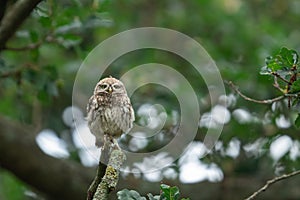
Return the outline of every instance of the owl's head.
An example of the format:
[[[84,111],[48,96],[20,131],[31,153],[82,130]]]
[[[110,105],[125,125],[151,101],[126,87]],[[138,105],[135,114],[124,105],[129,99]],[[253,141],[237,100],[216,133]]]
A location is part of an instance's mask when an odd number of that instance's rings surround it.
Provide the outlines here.
[[[94,94],[96,95],[105,94],[126,94],[126,90],[124,84],[120,81],[117,79],[110,76],[110,77],[105,78],[100,80],[97,84],[94,90]]]

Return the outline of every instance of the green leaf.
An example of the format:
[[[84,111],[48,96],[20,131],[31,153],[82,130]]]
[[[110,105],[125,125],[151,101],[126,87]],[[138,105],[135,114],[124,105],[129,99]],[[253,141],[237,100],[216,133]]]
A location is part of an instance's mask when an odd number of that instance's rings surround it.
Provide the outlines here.
[[[265,61],[268,68],[271,69],[272,72],[274,72],[278,70],[280,70],[284,67],[282,67],[282,62],[281,64],[280,59],[277,58],[279,57],[275,57],[275,58],[271,56],[268,56]]]
[[[50,28],[52,24],[51,18],[45,17],[41,17],[38,19],[41,25],[45,28]]]
[[[26,187],[17,179],[12,175],[4,171],[1,171],[0,178],[1,182],[0,186],[5,190],[1,191],[0,190],[0,195],[2,192],[2,196],[4,196],[4,199],[19,200],[26,199],[24,192],[26,191]]]
[[[52,65],[48,65],[46,66],[45,66],[41,69],[44,69],[42,70],[46,72],[48,77],[52,80],[56,80],[58,77],[58,72],[56,67]]]
[[[176,186],[171,187],[165,184],[161,184],[161,187],[160,185],[162,192],[161,197],[165,197],[166,200],[175,200],[179,199],[180,193],[178,187]]]
[[[269,68],[272,72],[275,72],[279,70],[284,70],[286,71],[298,64],[298,59],[299,57],[296,51],[291,49],[287,49],[286,47],[282,47],[279,52],[279,53],[273,56],[268,56],[265,61],[268,69]],[[264,71],[266,71],[265,69]]]
[[[41,17],[49,17],[49,9],[50,11],[49,6],[46,2],[41,2],[36,8],[35,10],[37,14]]]
[[[141,196],[140,195],[137,191],[133,190],[124,189],[122,190],[117,192],[118,200],[129,200],[127,199],[134,200],[146,200],[146,198]]]
[[[295,126],[298,128],[300,128],[300,115],[299,113],[295,121]]]
[[[31,31],[29,32],[30,36],[32,42],[38,42],[39,38],[39,36],[37,32],[35,31]]]
[[[44,90],[40,90],[37,95],[38,99],[43,103],[46,105],[50,103],[50,97],[48,93],[46,93],[48,92]]]
[[[148,196],[149,200],[159,200],[160,198],[160,196],[158,195],[154,196],[150,193],[146,196]]]
[[[282,47],[279,53],[279,54],[281,57],[284,65],[285,63],[286,67],[290,67],[289,68],[298,63],[298,57],[299,57],[296,51],[291,49],[287,49],[286,47]]]
[[[300,92],[300,79],[299,79],[295,81],[294,81],[292,85],[291,86],[290,92],[293,93],[295,93]]]

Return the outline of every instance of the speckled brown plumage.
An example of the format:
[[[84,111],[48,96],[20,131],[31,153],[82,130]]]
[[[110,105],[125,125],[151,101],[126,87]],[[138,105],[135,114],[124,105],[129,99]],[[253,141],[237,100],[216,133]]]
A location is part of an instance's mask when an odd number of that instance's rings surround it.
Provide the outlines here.
[[[109,78],[105,78],[99,81],[96,86],[93,94],[90,98],[87,107],[87,115],[88,125],[91,131],[96,137],[96,146],[102,146],[106,139],[106,137],[112,139],[120,137],[122,134],[127,132],[131,129],[133,122],[135,118],[133,109],[131,105],[130,100],[127,94],[124,84],[120,81],[114,78],[110,77]]]

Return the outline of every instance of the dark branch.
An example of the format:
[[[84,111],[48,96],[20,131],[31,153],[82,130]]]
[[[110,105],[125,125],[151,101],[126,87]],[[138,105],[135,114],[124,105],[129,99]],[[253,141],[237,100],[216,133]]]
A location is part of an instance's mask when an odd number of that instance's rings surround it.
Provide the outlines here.
[[[16,31],[25,19],[29,16],[32,11],[37,5],[38,3],[42,1],[43,0],[18,0],[5,14],[2,19],[0,27],[0,50],[2,50],[5,46],[10,37],[12,37]]]
[[[102,178],[105,174],[105,173],[107,166],[106,164],[108,163],[109,155],[109,147],[108,145],[104,145],[101,149],[101,152],[100,159],[96,175],[94,179],[87,192],[87,200],[92,200],[96,192],[98,186],[101,182]]]
[[[5,13],[6,8],[7,4],[7,0],[4,0],[0,1],[0,21],[1,21]]]
[[[0,166],[14,173],[19,178],[28,184],[32,185],[40,191],[55,199],[66,199],[81,200],[85,198],[88,186],[93,177],[93,169],[86,168],[79,164],[68,160],[57,159],[46,155],[40,150],[35,141],[35,136],[32,130],[29,126],[21,125],[16,122],[6,119],[0,116]]]
[[[290,84],[290,81],[289,81],[285,79],[277,73],[276,72],[272,72],[271,74],[276,77],[280,79],[284,82],[288,84]]]
[[[276,177],[275,178],[268,181],[267,182],[264,186],[252,194],[252,195],[245,199],[246,200],[251,200],[255,198],[261,193],[267,190],[268,187],[277,182],[291,177],[300,174],[300,170],[296,170],[298,171],[295,171],[291,173],[287,174],[283,174],[282,176]]]

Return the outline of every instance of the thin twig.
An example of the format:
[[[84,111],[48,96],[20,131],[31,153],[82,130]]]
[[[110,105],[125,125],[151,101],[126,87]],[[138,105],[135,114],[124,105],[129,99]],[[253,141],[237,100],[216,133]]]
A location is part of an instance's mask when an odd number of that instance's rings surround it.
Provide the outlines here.
[[[297,170],[293,172],[288,174],[283,174],[282,176],[276,177],[270,180],[268,180],[266,184],[261,188],[252,194],[252,195],[245,199],[246,200],[251,200],[255,198],[256,196],[265,191],[266,191],[267,188],[273,184],[284,179],[286,179],[296,175],[300,174],[300,170]]]
[[[230,81],[228,82],[224,82],[226,83],[236,92],[243,98],[248,101],[249,101],[262,104],[271,104],[271,103],[279,101],[285,98],[286,96],[284,95],[276,97],[272,99],[262,100],[257,100],[249,97],[245,95],[240,91],[236,85],[235,85]]]
[[[274,82],[273,86],[281,92],[284,93],[284,91],[280,86],[277,80],[277,76],[274,76]]]
[[[270,73],[275,77],[279,78],[280,79],[284,82],[288,84],[290,84],[290,81],[289,81],[285,79],[277,73],[275,72]]]

